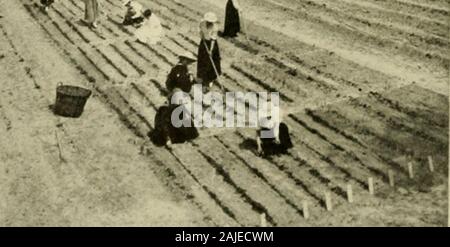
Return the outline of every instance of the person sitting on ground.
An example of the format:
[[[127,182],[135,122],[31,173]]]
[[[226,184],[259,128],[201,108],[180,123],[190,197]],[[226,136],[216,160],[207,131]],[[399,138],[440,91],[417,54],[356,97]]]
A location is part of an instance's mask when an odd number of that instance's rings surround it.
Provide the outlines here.
[[[47,12],[48,12],[48,11],[50,7],[54,2],[54,0],[41,0],[40,2],[44,11]]]
[[[197,61],[197,76],[205,88],[206,87],[211,87],[221,74],[222,73],[221,66],[221,57],[220,52],[219,45],[217,41],[218,29],[218,21],[217,17],[214,13],[210,12],[206,13],[200,23],[200,33],[201,39],[198,50]]]
[[[154,45],[161,41],[162,37],[163,37],[164,33],[161,23],[158,17],[155,14],[154,15],[150,9],[148,9],[144,11],[143,16],[144,20],[141,25],[139,25],[137,31],[136,29],[135,36],[136,36],[138,41],[142,43],[147,44]]]
[[[155,129],[148,134],[148,135],[153,143],[157,146],[170,146],[173,144],[181,144],[195,139],[199,137],[198,130],[195,128],[193,120],[190,113],[190,104],[191,104],[189,95],[176,87],[170,95],[169,100],[165,105],[159,108],[155,117]]]
[[[141,24],[145,20],[142,14],[142,10],[143,8],[141,4],[132,0],[127,0],[125,4],[123,4],[127,7],[127,11],[126,13],[122,24],[126,26],[130,25],[137,26]]]
[[[196,61],[196,60],[190,52],[179,56],[179,60],[178,64],[173,67],[170,72],[166,81],[166,87],[170,92],[176,88],[180,88],[183,92],[190,93],[195,80],[192,74],[189,70],[188,66]]]
[[[256,137],[258,150],[257,151],[260,156],[266,157],[276,155],[287,154],[289,149],[294,148],[290,137],[289,130],[288,126],[280,120],[280,117],[272,116],[271,113],[260,118],[259,124],[261,128],[257,130],[257,135]],[[280,115],[282,115],[281,111],[279,110]],[[273,108],[277,106],[270,106]]]

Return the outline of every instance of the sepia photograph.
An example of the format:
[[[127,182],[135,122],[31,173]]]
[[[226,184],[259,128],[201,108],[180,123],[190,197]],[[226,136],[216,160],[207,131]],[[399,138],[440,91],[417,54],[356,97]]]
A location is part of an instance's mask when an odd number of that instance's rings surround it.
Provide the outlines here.
[[[449,223],[449,122],[450,0],[0,0],[0,227],[447,227]],[[214,237],[179,230],[173,241],[207,243]],[[222,235],[232,244],[241,238],[273,240],[273,233],[236,234]]]

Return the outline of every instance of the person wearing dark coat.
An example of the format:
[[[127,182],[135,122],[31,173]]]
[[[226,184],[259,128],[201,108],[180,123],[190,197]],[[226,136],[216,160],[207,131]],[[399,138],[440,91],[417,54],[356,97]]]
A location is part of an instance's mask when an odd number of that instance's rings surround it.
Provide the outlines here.
[[[181,89],[176,88],[169,99],[170,103],[159,108],[155,117],[155,129],[148,134],[152,142],[157,146],[170,146],[173,144],[181,144],[195,139],[199,137],[199,131],[195,128],[193,120],[189,113],[190,112],[186,107],[187,102],[184,102],[184,99],[172,99],[172,96],[178,93],[182,92]],[[172,122],[172,116],[174,112],[180,109],[181,106],[185,111],[179,111],[180,115],[174,118],[181,122],[176,123]],[[186,126],[182,125],[182,123],[190,122],[190,126]],[[178,128],[177,125],[181,125]],[[178,96],[173,96],[176,98]]]
[[[137,26],[144,22],[144,18],[142,14],[142,9],[143,9],[142,5],[138,3],[131,0],[124,5],[127,7],[127,10],[122,24],[126,26],[133,25],[133,26]]]
[[[148,136],[153,143],[154,144],[159,147],[165,146],[170,144],[170,128],[171,124],[170,119],[171,112],[168,105],[165,105],[158,108],[155,118],[154,123],[155,128],[151,131],[149,132]]]
[[[200,24],[200,29],[201,39],[198,50],[197,61],[197,78],[202,82],[203,86],[210,87],[212,86],[213,82],[217,80],[222,73],[221,64],[221,58],[219,45],[217,41],[218,28],[217,25],[217,16],[213,13],[207,13],[204,17]]]
[[[280,116],[277,118],[271,115],[272,111],[270,111],[271,113],[261,118],[259,122],[261,128],[257,130],[257,143],[258,153],[260,156],[267,157],[277,155],[287,154],[289,149],[293,148],[293,144],[291,140],[288,127],[285,123],[281,121]],[[281,109],[278,106],[272,105],[270,106],[276,111],[278,107],[278,113],[282,115]]]
[[[199,47],[198,52],[197,72],[197,76],[202,82],[203,86],[211,86],[212,82],[216,80],[222,73],[221,66],[221,62],[220,49],[217,40],[207,40],[203,39]],[[211,61],[211,57],[214,63],[214,67]]]
[[[266,157],[276,155],[287,154],[289,149],[291,149],[293,146],[289,133],[289,127],[284,123],[282,122],[272,127],[261,127],[257,132],[258,138],[257,136],[258,151],[259,155]],[[261,138],[262,131],[268,131],[272,137],[266,138]],[[278,130],[275,129],[278,128]]]
[[[169,91],[173,91],[176,87],[180,89],[186,93],[190,93],[193,83],[194,85],[194,80],[193,75],[190,73],[188,65],[196,61],[196,59],[189,53],[187,53],[179,56],[179,63],[172,68],[170,72],[166,81],[166,86]]]
[[[237,37],[238,33],[241,32],[241,24],[240,17],[241,19],[240,12],[240,8],[238,0],[228,0],[226,7],[225,20],[224,30],[222,34],[223,37],[233,37],[231,38]]]
[[[40,2],[42,6],[44,11],[47,12],[48,12],[49,7],[54,3],[54,0],[41,0]]]

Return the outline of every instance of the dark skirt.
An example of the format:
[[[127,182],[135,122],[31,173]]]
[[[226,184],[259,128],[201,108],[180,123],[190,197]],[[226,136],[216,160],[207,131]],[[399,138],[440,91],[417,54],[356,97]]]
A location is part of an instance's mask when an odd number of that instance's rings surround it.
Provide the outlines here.
[[[143,23],[144,22],[144,18],[143,17],[139,17],[133,18],[133,16],[131,15],[126,15],[124,19],[122,24],[126,26],[133,25],[133,26],[137,26]]]
[[[193,83],[191,80],[191,77],[187,66],[179,64],[176,65],[176,66],[172,68],[167,78],[166,82],[166,86],[169,92],[170,92],[176,88],[178,88],[182,90],[182,91],[186,93],[190,93],[191,89],[192,89]]]
[[[152,142],[157,146],[165,146],[169,139],[173,144],[179,144],[184,143],[188,141],[196,139],[199,135],[198,130],[194,126],[192,119],[191,122],[191,127],[186,127],[182,126],[178,128],[174,127],[171,121],[172,112],[179,106],[177,105],[173,105],[169,106],[164,106],[159,108],[157,113],[155,117],[155,129],[151,131],[148,135]]]
[[[222,36],[227,37],[236,37],[239,32],[241,31],[241,27],[240,20],[239,12],[235,7],[233,3],[233,1],[229,0],[226,7],[225,23],[224,30],[222,34]]]
[[[214,41],[214,47],[211,53],[212,58],[218,73],[220,76],[222,72],[221,67],[221,59],[219,46],[217,41],[213,40],[208,40],[202,39],[199,46],[198,50],[197,63],[197,77],[203,81],[204,86],[217,79],[217,76],[213,66],[212,65],[209,55],[208,50],[210,50]]]
[[[41,0],[40,3],[45,6],[47,7],[54,3],[54,0]]]
[[[262,149],[264,153],[264,156],[271,156],[276,155],[287,154],[288,150],[294,147],[289,134],[289,129],[287,125],[283,123],[280,123],[279,130],[279,135],[280,143],[276,143],[275,139],[266,138],[262,139],[261,140],[262,144],[261,142]]]

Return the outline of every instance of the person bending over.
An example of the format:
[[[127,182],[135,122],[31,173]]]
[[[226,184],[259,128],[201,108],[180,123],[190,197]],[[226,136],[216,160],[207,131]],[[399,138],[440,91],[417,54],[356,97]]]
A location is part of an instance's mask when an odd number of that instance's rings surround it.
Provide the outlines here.
[[[195,62],[197,60],[190,53],[186,53],[179,56],[179,61],[171,70],[166,81],[166,87],[170,92],[176,88],[180,88],[184,93],[190,93],[195,80],[194,79],[192,74],[189,70],[189,65]]]
[[[275,155],[287,154],[289,149],[293,148],[293,144],[290,137],[289,130],[288,126],[278,118],[276,118],[270,114],[268,114],[260,119],[259,123],[260,127],[257,131],[257,137],[256,135],[257,145],[257,151],[260,156],[267,157]]]

